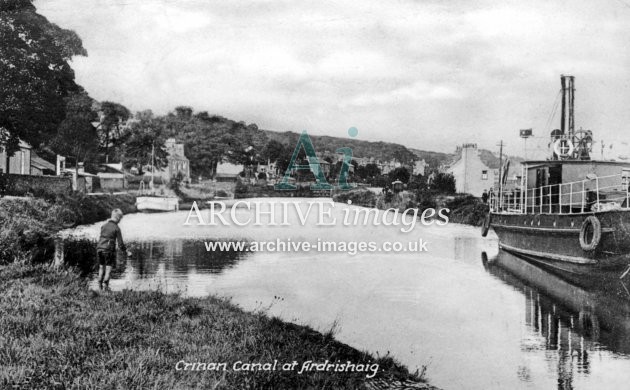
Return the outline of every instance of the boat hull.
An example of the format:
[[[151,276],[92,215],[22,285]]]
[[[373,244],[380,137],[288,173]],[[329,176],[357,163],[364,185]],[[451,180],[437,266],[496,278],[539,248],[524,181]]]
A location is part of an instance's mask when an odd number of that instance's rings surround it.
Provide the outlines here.
[[[141,196],[136,198],[136,206],[138,211],[147,212],[160,212],[175,211],[179,210],[179,199],[175,197],[159,197],[145,196]]]
[[[579,214],[517,214],[491,213],[492,220],[491,225],[499,238],[499,245],[503,250],[518,254],[547,267],[555,268],[564,272],[577,273],[588,272],[593,269],[610,270],[620,269],[630,264],[630,210],[613,210],[607,211]],[[590,216],[595,216],[601,225],[601,239],[594,250],[584,250],[580,243],[580,232],[585,221]]]
[[[531,323],[539,329],[544,329],[545,324],[558,324],[554,321],[540,321],[541,318],[557,318],[561,316],[572,325],[572,331],[575,331],[586,339],[606,345],[617,352],[630,353],[630,304],[628,287],[620,281],[618,273],[602,272],[595,271],[590,274],[592,278],[584,285],[550,273],[540,267],[500,250],[496,257],[486,258],[483,264],[486,270],[508,284],[526,293],[527,300],[526,315],[530,314]],[[586,340],[580,337],[575,337],[578,344]]]

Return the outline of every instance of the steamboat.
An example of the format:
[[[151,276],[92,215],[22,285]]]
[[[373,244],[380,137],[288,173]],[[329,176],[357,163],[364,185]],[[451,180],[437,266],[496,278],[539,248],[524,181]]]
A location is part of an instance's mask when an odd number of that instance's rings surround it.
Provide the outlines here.
[[[585,275],[594,270],[617,270],[630,264],[630,162],[591,160],[593,137],[591,130],[574,130],[574,76],[561,76],[562,108],[560,129],[551,131],[552,156],[546,160],[525,161],[522,165],[520,184],[511,189],[503,188],[506,173],[504,168],[500,170],[499,189],[490,193],[490,210],[481,228],[484,237],[491,227],[498,236],[500,248],[549,268],[573,274]]]

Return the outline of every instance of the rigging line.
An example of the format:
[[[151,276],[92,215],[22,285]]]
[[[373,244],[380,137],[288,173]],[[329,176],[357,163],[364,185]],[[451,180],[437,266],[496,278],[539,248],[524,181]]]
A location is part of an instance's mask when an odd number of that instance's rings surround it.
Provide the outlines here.
[[[560,97],[562,93],[562,90],[560,89],[557,94],[551,111],[543,131],[548,131],[550,127],[552,122],[555,117],[560,101]]]

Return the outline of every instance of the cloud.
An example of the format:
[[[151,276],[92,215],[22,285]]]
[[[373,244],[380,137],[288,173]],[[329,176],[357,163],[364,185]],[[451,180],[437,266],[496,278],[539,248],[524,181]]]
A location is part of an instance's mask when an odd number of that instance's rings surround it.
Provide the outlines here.
[[[515,152],[520,152],[519,128],[534,128],[535,134],[543,135],[562,72],[577,75],[577,123],[610,138],[623,133],[630,117],[624,103],[630,98],[630,85],[625,76],[630,65],[628,8],[614,2],[606,3],[579,0],[566,4],[542,1],[422,1],[400,0],[392,2],[361,0],[302,2],[285,1],[123,0],[35,2],[41,12],[59,25],[78,31],[90,56],[73,61],[78,81],[97,99],[119,101],[134,110],[150,108],[161,114],[183,104],[278,130],[301,130],[305,128],[318,134],[343,135],[348,126],[357,126],[365,139],[393,141],[405,139],[410,146],[449,151],[459,142],[473,141],[490,148],[502,137]]]
[[[440,100],[459,99],[463,98],[463,93],[454,88],[446,85],[432,85],[423,81],[419,81],[411,85],[398,88],[382,93],[368,94],[364,94],[351,98],[345,106],[366,106],[394,104],[399,103],[404,100]]]

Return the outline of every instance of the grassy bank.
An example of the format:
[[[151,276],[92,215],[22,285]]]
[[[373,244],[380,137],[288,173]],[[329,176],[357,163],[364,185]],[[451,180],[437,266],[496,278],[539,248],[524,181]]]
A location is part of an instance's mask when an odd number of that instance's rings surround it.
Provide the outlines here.
[[[0,265],[16,261],[39,262],[49,260],[54,249],[53,244],[53,235],[62,229],[82,224],[88,224],[107,219],[114,208],[121,208],[124,213],[136,212],[135,203],[135,196],[128,194],[108,195],[110,194],[88,196],[78,194],[70,196],[61,196],[49,199],[28,197],[12,198],[0,198]]]
[[[55,271],[45,266],[14,264],[0,267],[0,330],[0,388],[219,388],[234,389],[257,388],[372,388],[376,385],[399,380],[416,383],[412,388],[428,388],[389,357],[377,359],[334,340],[331,333],[322,334],[305,327],[285,323],[262,313],[248,314],[226,301],[213,298],[187,298],[155,292],[112,292],[98,293],[88,289],[85,280],[71,271]],[[366,379],[366,372],[320,372],[298,373],[303,361],[351,362],[355,364],[380,364],[375,379]],[[280,363],[298,361],[297,369],[284,371],[233,371],[232,364],[236,362],[273,362],[276,358]],[[179,371],[174,368],[179,361],[227,363],[228,369],[224,371]]]

